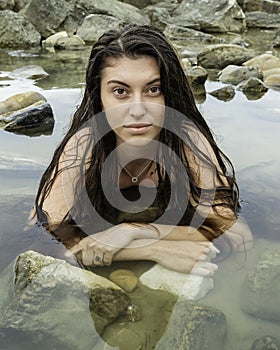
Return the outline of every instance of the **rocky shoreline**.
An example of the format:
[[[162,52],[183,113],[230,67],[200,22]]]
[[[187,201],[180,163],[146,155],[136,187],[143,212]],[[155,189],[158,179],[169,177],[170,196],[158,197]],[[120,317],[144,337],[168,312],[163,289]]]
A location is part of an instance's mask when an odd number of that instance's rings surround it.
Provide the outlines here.
[[[271,47],[276,47],[280,45],[279,29],[280,4],[278,0],[232,0],[216,0],[208,1],[184,0],[160,1],[152,0],[143,2],[139,0],[122,1],[114,0],[107,1],[89,0],[71,0],[66,2],[62,0],[53,1],[49,0],[43,2],[39,0],[1,0],[0,5],[0,15],[2,26],[0,37],[0,47],[18,47],[37,46],[48,37],[60,31],[66,31],[69,36],[77,34],[86,42],[92,42],[105,30],[131,22],[139,24],[153,24],[168,32],[173,31],[190,29],[190,36],[201,40],[216,41],[215,33],[226,33],[230,32],[241,33],[250,28],[258,28],[275,30],[276,34]]]
[[[203,0],[198,2],[194,0],[170,1],[145,1],[146,6],[140,1],[132,0],[123,2],[116,0],[105,1],[77,0],[63,1],[17,0],[10,1],[2,0],[0,4],[0,18],[2,25],[0,36],[0,49],[5,50],[12,48],[19,49],[36,48],[54,55],[54,59],[61,52],[69,53],[87,49],[106,30],[119,27],[130,22],[141,24],[152,24],[162,29],[177,50],[187,76],[191,84],[197,103],[202,103],[206,99],[205,80],[216,80],[223,84],[221,88],[208,92],[218,100],[229,101],[235,96],[236,89],[242,91],[250,101],[260,98],[270,89],[280,90],[280,0],[274,0],[230,0]],[[51,133],[53,122],[49,122],[53,115],[49,108],[45,114],[47,119],[34,117],[40,114],[37,105],[27,111],[13,108],[9,111],[0,107],[0,121],[5,130],[20,133],[33,134],[32,126],[35,122],[37,129],[36,134]],[[42,66],[24,66],[13,72],[2,72],[2,78],[7,78],[5,85],[10,80],[26,78],[36,81],[49,77]],[[262,50],[255,48],[245,34],[253,27],[270,34],[272,40],[264,45]],[[16,110],[21,119],[19,123],[5,124]],[[0,103],[5,106],[6,100]]]

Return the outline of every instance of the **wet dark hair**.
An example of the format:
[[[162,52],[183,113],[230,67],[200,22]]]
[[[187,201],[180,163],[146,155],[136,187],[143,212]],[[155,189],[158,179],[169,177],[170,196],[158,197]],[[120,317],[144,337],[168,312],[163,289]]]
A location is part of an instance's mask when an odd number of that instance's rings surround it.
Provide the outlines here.
[[[36,209],[39,221],[47,223],[47,218],[42,209],[45,198],[49,193],[56,178],[60,171],[58,166],[60,157],[69,139],[92,119],[92,137],[100,140],[91,150],[91,159],[85,175],[85,182],[87,193],[95,208],[102,207],[104,196],[102,191],[101,178],[102,164],[115,147],[115,136],[113,130],[100,139],[100,136],[108,126],[104,117],[104,123],[97,123],[93,117],[98,114],[102,113],[102,108],[100,92],[101,75],[102,70],[114,60],[122,57],[137,58],[144,56],[154,57],[159,65],[162,91],[168,111],[165,119],[166,127],[162,129],[159,141],[172,149],[185,165],[189,178],[189,190],[195,203],[198,203],[201,192],[196,183],[196,179],[189,166],[187,157],[183,148],[186,142],[192,143],[191,137],[185,136],[177,137],[182,132],[182,119],[187,126],[190,123],[202,133],[211,146],[219,164],[221,171],[220,173],[209,157],[192,144],[192,149],[201,160],[216,171],[216,175],[220,180],[222,185],[227,180],[227,185],[223,185],[216,189],[215,198],[219,198],[218,205],[229,207],[235,213],[238,206],[238,188],[235,181],[234,170],[231,162],[218,147],[206,122],[197,108],[188,80],[180,63],[177,53],[162,32],[155,27],[146,25],[128,25],[119,30],[110,30],[101,36],[92,48],[87,67],[85,89],[82,101],[74,115],[69,130],[54,153],[52,160],[42,177],[36,199]],[[159,180],[163,202],[167,198],[166,194],[170,189],[170,185],[165,179],[164,175],[159,172]],[[211,230],[206,229],[201,231],[210,241],[218,236],[223,232],[213,226]],[[82,203],[83,199],[77,195],[74,206],[76,212],[85,210]],[[167,157],[164,163],[169,170],[176,165]],[[64,222],[71,222],[71,214],[69,213],[64,217]],[[180,123],[174,114],[173,110],[182,117]],[[114,164],[112,164],[112,174],[114,175]],[[207,227],[207,219],[202,226]],[[181,194],[181,200],[186,200]]]

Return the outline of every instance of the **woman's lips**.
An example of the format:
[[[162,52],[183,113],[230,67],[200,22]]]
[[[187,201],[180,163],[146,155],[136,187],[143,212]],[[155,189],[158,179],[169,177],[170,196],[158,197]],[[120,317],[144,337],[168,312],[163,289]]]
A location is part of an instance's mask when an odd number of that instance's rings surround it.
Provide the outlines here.
[[[130,125],[126,125],[124,126],[127,131],[132,134],[143,134],[147,132],[152,126],[152,124],[132,124]]]

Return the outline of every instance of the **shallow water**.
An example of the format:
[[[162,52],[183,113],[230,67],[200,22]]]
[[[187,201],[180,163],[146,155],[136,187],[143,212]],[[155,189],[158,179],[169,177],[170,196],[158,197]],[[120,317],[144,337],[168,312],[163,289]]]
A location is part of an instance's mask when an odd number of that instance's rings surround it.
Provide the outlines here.
[[[260,336],[268,334],[278,337],[279,323],[266,321],[250,316],[241,311],[239,306],[240,286],[248,272],[252,270],[262,253],[280,249],[279,232],[280,223],[279,216],[280,190],[279,186],[280,168],[279,152],[280,142],[280,93],[270,89],[261,99],[249,100],[242,92],[236,92],[234,99],[229,102],[220,101],[207,94],[204,102],[198,105],[216,136],[219,144],[235,165],[243,203],[243,213],[250,225],[255,238],[254,248],[247,252],[233,255],[219,263],[219,269],[214,277],[215,287],[201,302],[216,307],[225,313],[228,326],[228,341],[226,350],[241,350],[249,349],[253,341]],[[19,92],[37,90],[47,97],[54,111],[56,122],[53,134],[36,137],[17,135],[0,130],[0,242],[1,246],[0,271],[19,253],[28,249],[33,249],[43,253],[62,257],[63,247],[40,231],[23,233],[23,228],[34,198],[40,177],[56,145],[61,138],[80,99],[84,69],[79,70],[75,68],[85,65],[87,52],[73,53],[70,58],[61,52],[54,60],[48,52],[41,58],[20,55],[17,53],[9,55],[5,65],[2,57],[2,71],[7,71],[31,63],[42,64],[52,76],[36,83],[27,80],[15,81],[9,86],[0,86],[1,100]],[[218,82],[206,82],[206,92],[221,86]],[[146,265],[130,265],[138,274],[146,269]],[[147,325],[133,325],[145,329]],[[156,322],[147,318],[147,322]],[[146,349],[150,349],[148,342]],[[274,306],[280,309],[280,305]]]

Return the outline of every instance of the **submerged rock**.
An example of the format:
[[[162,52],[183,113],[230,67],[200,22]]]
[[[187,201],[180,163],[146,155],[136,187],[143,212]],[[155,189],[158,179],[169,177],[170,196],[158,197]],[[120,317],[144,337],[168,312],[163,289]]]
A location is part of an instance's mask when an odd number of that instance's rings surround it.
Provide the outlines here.
[[[149,288],[154,289],[166,291],[174,295],[183,297],[190,300],[197,300],[203,298],[211,289],[212,291],[214,285],[212,277],[205,277],[182,273],[170,270],[156,263],[152,268],[140,276],[139,281]]]
[[[21,79],[19,78],[28,79],[37,80],[45,78],[50,75],[40,66],[34,65],[27,65],[29,66],[24,66],[15,70],[11,72],[10,76],[15,79]]]
[[[280,252],[278,249],[277,251],[269,252],[262,256],[262,257],[257,264],[254,270],[248,274],[241,287],[241,307],[243,311],[256,317],[272,321],[280,321]]]
[[[124,269],[119,269],[114,271],[109,275],[109,279],[127,292],[131,292],[137,287],[138,281],[137,277],[135,275],[132,271]]]
[[[206,98],[206,92],[205,85],[203,84],[191,84],[191,89],[194,96],[195,100],[197,104],[201,104],[205,102]]]
[[[108,344],[101,350],[106,350],[113,349],[109,346],[117,346],[117,349],[126,350],[138,350],[143,349],[144,344],[140,336],[136,333],[131,330],[127,329],[121,329],[108,339],[107,342]]]
[[[211,350],[223,350],[226,336],[226,331],[227,327],[225,315],[220,311],[211,307],[197,304],[191,301],[178,301],[175,305],[167,327],[163,336],[155,347],[155,350],[168,350],[173,349],[196,350],[200,350],[204,349]]]
[[[126,293],[110,281],[91,272],[72,266],[64,261],[42,255],[31,250],[18,256],[0,275],[1,288],[0,293],[0,343],[11,338],[11,334],[20,334],[23,344],[28,344],[27,348],[31,350],[56,348],[66,350],[78,350],[93,349],[95,344],[100,341],[100,334],[107,325],[121,315],[126,313],[130,300]]]
[[[280,341],[274,337],[267,335],[266,335],[254,341],[250,350],[280,350]]]

